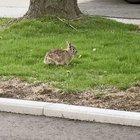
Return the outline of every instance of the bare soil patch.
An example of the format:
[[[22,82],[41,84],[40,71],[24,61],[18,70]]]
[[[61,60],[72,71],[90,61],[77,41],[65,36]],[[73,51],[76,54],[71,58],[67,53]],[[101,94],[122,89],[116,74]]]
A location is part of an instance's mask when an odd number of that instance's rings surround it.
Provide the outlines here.
[[[122,91],[114,87],[104,88],[97,88],[93,90],[89,91],[85,91],[80,93],[65,93],[46,84],[42,83],[37,83],[31,84],[16,78],[8,80],[0,80],[0,97],[9,98],[24,99],[28,100],[43,101],[58,103],[64,103],[68,104],[79,105],[95,107],[112,109],[119,110],[135,111],[140,112],[140,84],[134,87],[132,87],[124,91]]]

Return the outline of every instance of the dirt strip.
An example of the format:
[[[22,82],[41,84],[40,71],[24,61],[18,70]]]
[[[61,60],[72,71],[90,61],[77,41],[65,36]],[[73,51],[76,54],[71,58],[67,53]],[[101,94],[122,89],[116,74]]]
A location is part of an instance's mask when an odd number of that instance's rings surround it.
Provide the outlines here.
[[[88,106],[95,107],[112,109],[119,110],[135,111],[140,112],[140,84],[138,84],[134,87],[132,87],[124,91],[122,91],[114,87],[110,87],[106,88],[102,87],[94,89],[89,91],[85,91],[78,93],[65,93],[46,84],[42,83],[38,83],[30,84],[17,78],[12,78],[14,79],[6,80],[0,80],[0,97],[9,98],[22,99],[40,101],[44,101],[58,103],[63,103],[77,105]]]

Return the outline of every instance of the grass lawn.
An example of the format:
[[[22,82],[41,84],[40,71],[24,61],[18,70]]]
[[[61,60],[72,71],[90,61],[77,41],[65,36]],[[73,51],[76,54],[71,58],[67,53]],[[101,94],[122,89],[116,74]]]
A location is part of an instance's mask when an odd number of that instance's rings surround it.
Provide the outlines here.
[[[131,25],[126,25],[109,20],[98,17],[83,17],[85,18],[75,21],[71,21],[70,24],[77,28],[77,31],[72,28],[66,24],[60,21],[53,18],[49,18],[37,20],[25,20],[21,22],[17,23],[13,25],[9,28],[0,31],[0,76],[5,76],[9,77],[11,76],[20,77],[29,81],[39,81],[46,82],[65,91],[80,91],[93,88],[97,86],[115,86],[124,89],[130,86],[135,84],[140,81],[140,33],[138,27]],[[58,48],[65,48],[66,44],[66,41],[69,41],[76,45],[78,52],[77,56],[72,62],[69,66],[49,66],[44,64],[43,61],[45,55],[47,51],[51,49]],[[4,24],[8,21],[2,18],[0,21],[0,25]]]

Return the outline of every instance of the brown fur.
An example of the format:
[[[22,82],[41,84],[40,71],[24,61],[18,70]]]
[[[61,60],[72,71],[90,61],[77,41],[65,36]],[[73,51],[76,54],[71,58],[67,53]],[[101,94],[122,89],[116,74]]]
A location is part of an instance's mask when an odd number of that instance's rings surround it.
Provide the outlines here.
[[[68,46],[68,48],[66,50],[58,49],[53,50],[46,54],[44,61],[45,64],[49,64],[62,65],[67,65],[71,62],[75,55],[77,51],[76,52],[76,48],[69,43]]]

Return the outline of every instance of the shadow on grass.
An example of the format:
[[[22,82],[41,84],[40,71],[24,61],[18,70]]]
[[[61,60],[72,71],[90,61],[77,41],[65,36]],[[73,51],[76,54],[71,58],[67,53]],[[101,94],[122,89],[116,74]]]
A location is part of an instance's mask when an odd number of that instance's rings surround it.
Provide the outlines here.
[[[79,61],[75,61],[73,62],[68,65],[62,65],[48,64],[44,64],[44,68],[55,69],[57,68],[60,69],[64,68],[65,69],[73,68],[77,66],[79,66],[77,65],[81,63]]]

